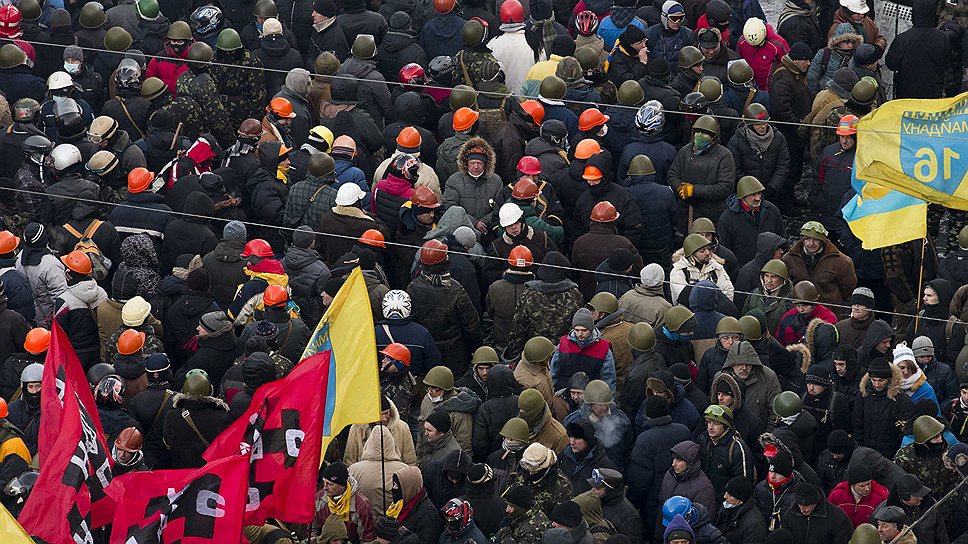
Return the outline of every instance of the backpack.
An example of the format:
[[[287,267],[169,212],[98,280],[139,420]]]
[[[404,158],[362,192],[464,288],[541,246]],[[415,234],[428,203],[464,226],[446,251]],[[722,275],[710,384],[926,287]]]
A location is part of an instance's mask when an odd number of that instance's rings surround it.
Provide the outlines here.
[[[91,261],[92,265],[92,277],[99,282],[107,278],[111,265],[110,259],[103,255],[97,244],[91,239],[97,230],[104,222],[95,218],[82,233],[69,224],[62,225],[69,233],[79,239],[73,249],[87,254]]]

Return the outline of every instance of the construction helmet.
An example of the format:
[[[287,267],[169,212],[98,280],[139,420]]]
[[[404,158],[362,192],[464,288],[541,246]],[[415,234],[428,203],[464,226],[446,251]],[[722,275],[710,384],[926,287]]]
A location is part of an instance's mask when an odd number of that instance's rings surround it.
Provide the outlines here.
[[[142,450],[143,442],[143,438],[141,432],[135,427],[126,427],[121,432],[115,441],[114,446],[114,450],[123,451],[129,453],[136,453]]]
[[[462,132],[471,129],[474,124],[478,122],[479,116],[478,112],[475,111],[468,107],[462,107],[454,113],[452,125],[454,130],[458,132]]]
[[[394,360],[402,362],[405,366],[409,367],[411,363],[411,354],[409,349],[406,345],[399,343],[391,343],[379,352],[389,357]]]
[[[134,194],[145,192],[150,188],[155,177],[155,174],[143,167],[136,167],[128,173],[127,189],[129,193]]]
[[[369,229],[363,232],[357,242],[359,243],[370,246],[382,248],[386,249],[385,238],[382,232],[376,229]]]
[[[528,155],[524,155],[518,162],[516,166],[516,170],[526,175],[540,175],[541,171],[541,166],[540,162],[536,157]]]
[[[6,231],[0,231],[0,254],[6,254],[13,253],[19,245],[21,240],[15,235],[9,231],[5,230]]]
[[[601,153],[602,149],[598,141],[591,138],[587,138],[582,140],[581,140],[575,148],[575,158],[581,160],[586,160],[596,154]]]
[[[432,239],[424,243],[421,248],[419,258],[420,263],[429,266],[436,265],[448,260],[448,248],[446,244],[436,239]]]
[[[65,255],[60,258],[63,264],[71,271],[81,275],[87,275],[91,273],[93,268],[90,257],[85,253],[79,250],[75,250],[67,255]]]
[[[522,4],[517,0],[505,0],[500,7],[500,19],[502,24],[513,23],[521,23],[525,22],[525,15]]]
[[[531,250],[527,247],[522,245],[514,246],[509,253],[508,262],[510,267],[517,268],[530,268],[533,264],[533,256]]]
[[[151,306],[144,298],[139,295],[127,300],[122,307],[121,315],[122,323],[128,327],[132,328],[141,326],[150,314]]]
[[[449,13],[455,8],[456,4],[456,0],[434,0],[433,2],[434,8],[436,13],[441,15]]]
[[[281,97],[276,97],[271,100],[269,105],[265,110],[277,117],[291,119],[297,117],[293,110],[292,104],[288,99]]]
[[[410,200],[413,205],[423,208],[430,209],[435,209],[441,206],[438,196],[432,190],[425,186],[420,186],[415,189]]]
[[[24,350],[33,355],[38,355],[45,352],[49,349],[51,337],[51,334],[49,330],[41,327],[37,327],[30,330],[26,336],[24,343]]]
[[[751,17],[745,22],[743,29],[743,37],[747,43],[755,47],[761,46],[766,41],[767,33],[766,23],[761,19],[755,17]]]
[[[533,181],[526,177],[522,177],[513,185],[512,189],[511,198],[518,200],[531,200],[539,196],[539,186]]]
[[[0,418],[7,418],[9,414],[9,409],[7,403],[4,399],[0,398]]]
[[[602,201],[593,206],[590,216],[590,220],[599,223],[610,223],[616,221],[620,215],[613,204],[607,201]]]
[[[502,228],[508,227],[518,222],[523,217],[523,212],[519,206],[512,202],[504,203],[499,210],[499,223]]]
[[[839,135],[857,135],[857,125],[859,121],[858,117],[851,114],[843,116],[840,118],[836,132]]]
[[[586,165],[583,171],[583,179],[591,181],[592,180],[601,180],[604,176],[603,172],[597,167],[592,165]]]
[[[289,294],[286,289],[286,288],[280,285],[269,285],[265,290],[263,294],[263,304],[266,308],[270,307],[281,306],[287,304],[289,300]]]
[[[584,110],[579,117],[579,131],[588,132],[605,124],[610,118],[609,116],[605,115],[596,108],[589,108]]]
[[[118,338],[117,347],[118,353],[122,355],[131,355],[141,350],[145,343],[146,339],[146,333],[132,329],[125,329]]]
[[[412,126],[405,126],[398,134],[395,141],[398,149],[405,151],[417,151],[420,149],[422,142],[422,138],[419,131]]]
[[[269,243],[262,239],[257,238],[247,242],[241,255],[242,258],[253,256],[264,258],[272,257],[274,253]]]
[[[520,104],[523,111],[529,116],[534,124],[540,126],[544,119],[544,108],[542,104],[535,100],[526,100]]]
[[[0,37],[7,39],[15,39],[21,37],[23,33],[20,27],[22,17],[20,11],[16,6],[7,4],[0,7]]]

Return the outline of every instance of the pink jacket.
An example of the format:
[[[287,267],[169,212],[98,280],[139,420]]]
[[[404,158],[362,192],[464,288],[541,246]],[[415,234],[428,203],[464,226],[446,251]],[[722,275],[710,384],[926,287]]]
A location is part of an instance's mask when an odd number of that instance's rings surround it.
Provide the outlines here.
[[[738,54],[747,61],[754,73],[754,80],[759,90],[768,90],[770,78],[773,71],[780,63],[780,59],[790,51],[789,45],[773,28],[770,24],[766,24],[767,36],[763,44],[758,47],[749,44],[744,37],[740,38],[737,47]]]
[[[854,501],[854,496],[847,481],[843,481],[836,485],[829,495],[827,500],[846,513],[855,528],[861,524],[869,522],[870,517],[875,509],[888,498],[889,492],[885,487],[873,480],[871,493],[858,503]]]
[[[377,213],[377,192],[380,191],[391,194],[391,195],[408,199],[413,195],[414,188],[410,183],[389,173],[387,173],[385,178],[377,182],[373,190],[373,197],[370,204],[371,212]]]

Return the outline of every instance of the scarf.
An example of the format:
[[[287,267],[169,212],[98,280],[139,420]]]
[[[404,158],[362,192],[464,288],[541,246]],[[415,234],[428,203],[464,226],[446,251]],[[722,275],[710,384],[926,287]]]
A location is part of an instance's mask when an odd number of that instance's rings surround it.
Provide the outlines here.
[[[425,280],[433,286],[438,287],[444,286],[449,287],[451,280],[450,272],[441,274],[431,273],[424,271],[420,274]]]
[[[746,130],[747,138],[750,143],[752,148],[760,154],[765,154],[774,139],[774,133],[772,127],[768,124],[766,134],[762,135],[758,134],[751,126],[747,125]]]
[[[349,521],[352,498],[353,494],[352,483],[348,481],[345,492],[336,500],[331,497],[327,497],[328,508],[331,514],[339,516],[344,522]]]
[[[526,25],[523,23],[504,23],[499,27],[502,32],[509,33],[516,32],[524,29]]]
[[[902,380],[902,389],[910,395],[912,393],[910,390],[913,385],[923,376],[923,371],[918,367],[917,371],[908,378]]]
[[[536,62],[538,61],[541,51],[545,52],[546,56],[550,58],[553,42],[557,34],[556,30],[554,25],[555,21],[553,17],[545,20],[536,20],[529,16],[530,28],[535,33],[540,30],[540,43],[532,43],[533,39],[528,41],[534,51],[534,57]]]
[[[799,417],[799,413],[791,416],[788,416],[780,418],[779,419],[781,422],[788,426],[793,424],[795,420]]]
[[[711,148],[714,140],[705,134],[697,133],[693,135],[693,144],[694,154],[698,156],[703,154]]]
[[[804,7],[791,0],[787,0],[776,24],[776,28],[778,28],[787,20],[794,17],[810,17],[814,16],[816,12],[816,8],[812,7]]]
[[[410,500],[405,503],[402,499],[394,502],[389,505],[386,511],[386,516],[397,519],[402,524],[417,504],[422,500],[426,493],[425,489],[422,486],[415,495]]]
[[[792,474],[779,482],[775,483],[768,481],[767,482],[774,495],[778,495],[782,493],[786,485],[792,478]]]

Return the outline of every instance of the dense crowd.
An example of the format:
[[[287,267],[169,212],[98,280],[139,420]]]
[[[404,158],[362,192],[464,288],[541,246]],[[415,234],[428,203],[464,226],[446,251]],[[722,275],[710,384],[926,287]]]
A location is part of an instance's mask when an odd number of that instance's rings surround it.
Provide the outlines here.
[[[892,98],[938,98],[962,92],[968,4],[958,1],[788,0],[771,23],[757,0],[465,0],[255,0],[120,0],[116,3],[21,0],[0,6],[0,375],[0,477],[4,504],[16,514],[36,477],[44,363],[54,321],[65,332],[87,375],[117,474],[142,470],[202,467],[205,448],[245,411],[259,386],[284,377],[297,365],[313,331],[351,272],[361,268],[373,313],[381,391],[381,421],[346,428],[327,450],[316,486],[315,522],[304,526],[274,523],[244,528],[250,543],[656,544],[945,544],[968,538],[968,348],[968,212],[929,206],[929,237],[879,249],[865,250],[839,211],[849,201],[859,119]]]

